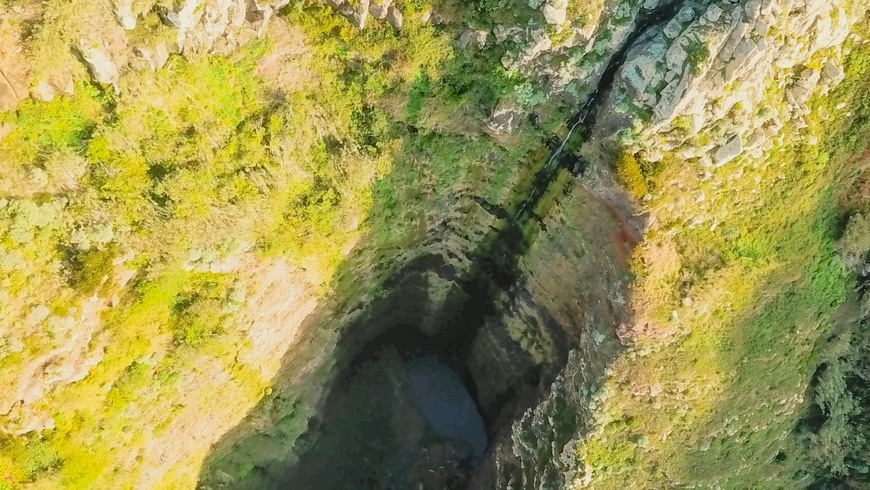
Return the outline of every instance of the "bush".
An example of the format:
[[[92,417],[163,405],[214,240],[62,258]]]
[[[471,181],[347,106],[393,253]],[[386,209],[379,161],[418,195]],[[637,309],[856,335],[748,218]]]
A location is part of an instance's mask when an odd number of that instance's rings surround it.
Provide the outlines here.
[[[176,343],[191,346],[199,346],[208,339],[222,333],[230,317],[228,306],[231,289],[231,283],[227,274],[203,273],[194,277],[177,297],[174,304],[172,324]]]
[[[116,254],[116,246],[107,246],[101,249],[94,248],[84,251],[75,249],[69,253],[68,260],[69,270],[68,283],[82,295],[92,295],[103,283],[104,279],[111,280],[113,269],[113,261]]]
[[[837,245],[837,249],[846,264],[854,270],[859,271],[863,266],[865,262],[864,258],[870,249],[870,218],[861,213],[857,213],[849,218],[845,232]]]
[[[58,455],[47,441],[39,440],[35,440],[27,444],[25,458],[23,465],[23,471],[28,481],[34,481],[40,476],[59,467],[63,463]]]
[[[648,187],[646,179],[641,170],[641,168],[634,155],[627,153],[621,153],[617,161],[617,174],[621,182],[629,193],[634,197],[639,199],[648,193]]]

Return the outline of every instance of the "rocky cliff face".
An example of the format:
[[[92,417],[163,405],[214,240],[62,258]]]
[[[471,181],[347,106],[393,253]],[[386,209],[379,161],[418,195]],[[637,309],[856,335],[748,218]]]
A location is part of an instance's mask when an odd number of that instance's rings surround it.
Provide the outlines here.
[[[860,6],[850,3],[811,2],[747,2],[743,3],[704,6],[687,4],[658,32],[651,32],[648,40],[633,47],[620,73],[608,107],[602,114],[601,132],[620,133],[649,161],[657,161],[659,151],[675,151],[690,161],[698,161],[704,166],[722,166],[747,151],[758,159],[772,147],[771,138],[777,135],[785,122],[792,121],[801,126],[801,119],[811,111],[806,103],[815,93],[825,94],[843,79],[840,47],[850,32],[851,25],[860,18]],[[701,134],[709,136],[710,142],[698,142],[694,138]]]

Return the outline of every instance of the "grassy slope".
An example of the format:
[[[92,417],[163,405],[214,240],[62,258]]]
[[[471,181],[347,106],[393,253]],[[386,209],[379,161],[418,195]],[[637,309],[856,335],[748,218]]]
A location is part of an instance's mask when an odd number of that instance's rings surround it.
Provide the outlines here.
[[[638,282],[633,300],[639,319],[633,348],[612,367],[612,376],[599,393],[595,429],[578,447],[578,462],[594,488],[646,487],[795,488],[807,485],[842,462],[841,440],[818,441],[798,427],[815,397],[810,382],[817,367],[827,359],[824,344],[839,331],[836,312],[855,282],[833,250],[838,223],[837,188],[843,166],[863,147],[870,107],[866,74],[870,50],[859,45],[847,60],[847,80],[829,97],[816,101],[808,130],[823,142],[814,147],[790,131],[764,162],[724,166],[706,180],[684,162],[672,161],[651,183],[662,191],[648,206],[661,221],[637,253]],[[836,116],[824,122],[817,112],[823,106]],[[857,437],[841,420],[840,435]],[[834,110],[842,102],[848,109]]]

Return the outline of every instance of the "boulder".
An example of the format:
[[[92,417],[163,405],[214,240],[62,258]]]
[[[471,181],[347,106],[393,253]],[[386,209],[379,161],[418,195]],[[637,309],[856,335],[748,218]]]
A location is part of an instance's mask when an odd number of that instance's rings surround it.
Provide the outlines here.
[[[403,16],[401,12],[395,5],[391,5],[388,10],[388,13],[386,17],[387,22],[396,30],[401,30],[403,22]]]
[[[547,23],[554,25],[561,25],[565,23],[567,14],[568,0],[548,0],[542,11]]]
[[[56,94],[55,90],[47,81],[43,80],[38,84],[31,90],[31,95],[35,98],[42,101],[49,102],[55,98]]]
[[[392,0],[376,0],[369,3],[369,13],[375,18],[379,20],[383,20],[387,17],[389,9],[392,4]]]
[[[8,76],[0,65],[0,67],[0,92],[0,111],[13,109],[17,106],[20,99],[27,96],[27,87],[23,82],[23,80]]]
[[[502,99],[488,121],[487,126],[489,130],[496,134],[504,134],[513,132],[519,125],[525,114],[516,102],[508,98],[509,99]]]
[[[723,12],[722,8],[715,4],[711,4],[707,9],[704,15],[704,17],[708,22],[712,23],[716,23],[719,19]]]
[[[678,37],[682,31],[683,27],[681,23],[676,19],[671,19],[666,25],[663,30],[663,34],[666,38],[670,39],[674,39]]]
[[[682,24],[690,23],[695,17],[695,12],[693,8],[689,6],[684,6],[676,13],[675,19]]]
[[[83,44],[80,48],[80,52],[88,67],[92,77],[96,82],[104,84],[114,85],[117,81],[119,77],[119,72],[116,66],[105,49],[99,46]]]
[[[132,0],[117,0],[114,5],[114,13],[120,25],[126,30],[134,30],[137,24],[137,18],[132,9]]]
[[[487,30],[470,30],[464,30],[457,42],[457,48],[464,49],[470,45],[473,45],[480,49],[485,47],[487,38],[489,33]]]
[[[843,80],[845,76],[841,68],[831,60],[828,60],[823,63],[821,76],[825,81],[834,85],[839,84]]]
[[[713,156],[713,164],[717,167],[724,165],[732,160],[741,154],[743,150],[742,140],[739,135],[735,135],[716,150]]]

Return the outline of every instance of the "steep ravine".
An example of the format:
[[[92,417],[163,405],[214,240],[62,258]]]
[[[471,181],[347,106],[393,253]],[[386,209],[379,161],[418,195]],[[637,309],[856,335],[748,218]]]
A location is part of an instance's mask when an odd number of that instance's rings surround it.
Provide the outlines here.
[[[567,124],[565,136],[545,152],[529,155],[543,162],[525,188],[515,190],[516,199],[506,208],[496,208],[478,198],[492,223],[463,260],[469,265],[461,273],[438,253],[423,253],[386,281],[387,292],[346,329],[338,348],[346,362],[308,436],[307,449],[288,469],[271,474],[273,481],[320,488],[411,488],[419,484],[426,488],[464,488],[472,483],[483,488],[514,477],[502,452],[512,452],[509,435],[518,416],[538,402],[568,362],[569,351],[580,346],[593,367],[588,374],[590,381],[618,348],[613,329],[628,315],[620,301],[625,292],[626,252],[635,242],[640,222],[631,219],[631,205],[615,185],[604,163],[581,161],[575,152],[592,131],[597,111],[632,43],[673,14],[677,6],[670,2],[639,18],[636,29],[609,61],[597,88]],[[415,408],[413,364],[434,359],[464,382],[479,411],[492,444],[479,469],[480,455],[459,438],[434,430],[432,418]],[[457,424],[469,432],[476,431],[474,422]],[[439,318],[425,317],[434,310]],[[573,288],[587,289],[581,293],[572,292]],[[464,413],[474,419],[473,409]]]

